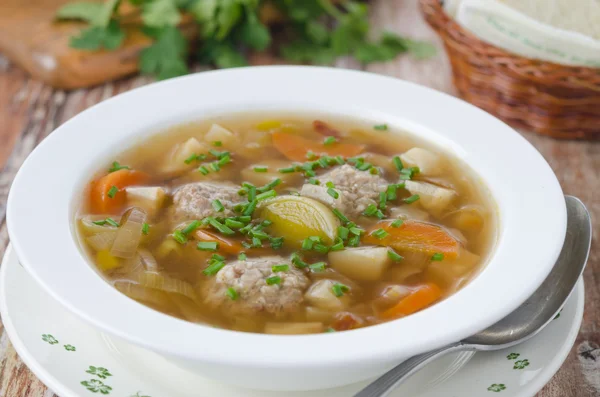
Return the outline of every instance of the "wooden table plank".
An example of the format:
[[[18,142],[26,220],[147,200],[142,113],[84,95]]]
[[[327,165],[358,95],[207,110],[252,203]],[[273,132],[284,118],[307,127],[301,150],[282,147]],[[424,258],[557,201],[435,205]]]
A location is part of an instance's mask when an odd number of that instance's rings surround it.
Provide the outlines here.
[[[28,78],[25,73],[12,66],[0,54],[0,168],[4,163],[4,169],[0,175],[0,258],[8,241],[4,219],[6,196],[14,175],[30,151],[55,128],[81,111],[116,94],[149,83],[151,79],[144,77],[136,77],[107,84],[92,89],[67,92],[52,89]],[[565,364],[548,385],[539,393],[537,397],[585,397],[600,396],[600,279],[600,252],[597,248],[600,234],[599,224],[595,222],[593,248],[585,275],[586,287],[586,309],[580,334]],[[553,140],[528,133],[522,134],[542,153],[556,173],[566,194],[572,194],[584,200],[595,220],[600,218],[600,142],[566,142]],[[451,94],[455,93],[450,76],[450,67],[444,52],[440,50],[437,56],[424,62],[403,56],[392,62],[369,66],[367,70],[416,82]],[[419,14],[416,0],[372,0],[372,23],[380,30],[389,30],[436,42],[442,48],[438,39]],[[15,353],[0,323],[0,396],[15,397],[50,397],[54,395],[28,370]],[[360,65],[348,60],[341,60],[336,66],[359,69]],[[272,63],[272,58],[256,56],[254,63]]]

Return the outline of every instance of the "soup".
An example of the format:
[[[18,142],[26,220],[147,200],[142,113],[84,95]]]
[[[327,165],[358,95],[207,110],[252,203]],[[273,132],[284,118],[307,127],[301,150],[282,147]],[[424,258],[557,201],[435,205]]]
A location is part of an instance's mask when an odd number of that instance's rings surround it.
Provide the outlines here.
[[[179,126],[152,137],[114,158],[90,183],[77,218],[80,242],[101,274],[123,294],[156,310],[196,323],[242,331],[279,334],[295,334],[345,331],[405,317],[437,303],[464,286],[484,264],[494,244],[496,210],[484,185],[465,164],[410,135],[393,131],[386,124],[370,125],[358,120],[322,120],[278,114],[269,117],[240,115]]]

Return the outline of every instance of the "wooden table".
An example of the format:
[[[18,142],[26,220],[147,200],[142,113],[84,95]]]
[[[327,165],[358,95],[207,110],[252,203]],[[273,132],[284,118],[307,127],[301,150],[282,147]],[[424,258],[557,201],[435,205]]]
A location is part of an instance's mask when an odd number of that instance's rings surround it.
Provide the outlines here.
[[[30,78],[0,55],[0,166],[5,165],[0,175],[0,258],[8,242],[5,221],[5,205],[9,187],[16,172],[29,152],[54,129],[81,111],[112,96],[150,82],[149,78],[138,76],[86,90],[67,92],[56,90]],[[585,397],[600,396],[600,252],[598,241],[600,234],[600,223],[596,223],[594,229],[594,243],[585,276],[586,288],[586,308],[582,327],[574,347],[563,367],[547,386],[539,393],[538,397]],[[407,57],[400,57],[396,61],[367,67],[366,70],[410,80],[443,91],[454,94],[448,62],[437,38],[418,13],[416,0],[372,0],[372,21],[377,28],[395,31],[434,41],[441,47],[437,57],[424,61],[416,61]],[[524,132],[524,136],[542,153],[556,173],[566,194],[575,195],[583,200],[595,219],[600,219],[600,143],[558,141]],[[15,353],[0,322],[0,396],[50,397],[55,396],[27,368]],[[341,59],[337,66],[361,69],[360,65]],[[254,63],[269,63],[269,60],[256,58]]]

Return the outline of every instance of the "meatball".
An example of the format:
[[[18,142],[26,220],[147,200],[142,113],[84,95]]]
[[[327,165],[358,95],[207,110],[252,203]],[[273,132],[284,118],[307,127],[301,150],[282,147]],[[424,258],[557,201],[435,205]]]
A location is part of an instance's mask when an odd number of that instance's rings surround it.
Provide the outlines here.
[[[318,177],[321,183],[319,186],[311,185],[304,185],[301,191],[302,195],[313,198],[333,207],[338,209],[348,216],[354,218],[358,216],[371,204],[376,204],[379,197],[379,193],[387,190],[387,181],[378,175],[374,175],[369,172],[361,171],[347,164],[336,168]],[[328,181],[334,184],[334,188],[339,194],[338,199],[333,199],[327,192],[325,185]]]
[[[220,308],[228,317],[242,314],[247,315],[258,313],[266,313],[281,317],[293,312],[298,309],[303,300],[304,293],[310,282],[308,278],[303,272],[292,265],[289,260],[279,256],[269,256],[232,261],[225,265],[216,275],[209,278],[202,289],[204,303],[213,309]],[[274,273],[271,267],[285,264],[290,267],[287,271]],[[230,286],[234,288],[239,296],[236,300],[232,300],[226,293]],[[277,275],[281,278],[281,282],[270,285],[267,284],[266,279]]]
[[[173,216],[176,221],[180,221],[194,219],[202,219],[206,217],[213,216],[229,217],[234,215],[233,210],[234,205],[241,201],[238,193],[239,187],[232,184],[217,183],[211,182],[198,182],[184,185],[177,189],[174,195],[174,212]],[[212,203],[216,198],[224,205],[224,211],[218,212],[213,208]]]

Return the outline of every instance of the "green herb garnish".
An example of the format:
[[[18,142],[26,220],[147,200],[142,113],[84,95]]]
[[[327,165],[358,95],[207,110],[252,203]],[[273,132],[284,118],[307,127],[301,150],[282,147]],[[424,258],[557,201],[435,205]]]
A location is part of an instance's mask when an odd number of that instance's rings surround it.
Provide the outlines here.
[[[416,202],[421,197],[417,194],[416,194],[402,200],[407,204],[410,204]]]
[[[392,228],[393,227],[396,228],[400,227],[403,223],[403,220],[401,219],[397,219],[395,220],[391,223]]]
[[[387,124],[379,124],[381,125],[376,125],[373,127],[375,130],[382,131],[388,130],[388,128]]]
[[[272,271],[273,273],[282,272],[287,272],[289,269],[289,265],[287,264],[283,264],[279,265],[273,265],[272,267]]]
[[[388,257],[394,261],[396,261],[397,262],[402,260],[403,258],[403,257],[390,248],[387,253]]]
[[[220,200],[216,199],[214,200],[213,200],[211,204],[213,208],[216,212],[223,212],[225,208],[224,207]]]
[[[115,172],[122,169],[130,169],[130,167],[128,166],[120,165],[119,162],[115,161],[114,161],[109,169],[109,173]]]
[[[336,283],[331,287],[333,293],[336,297],[340,297],[344,295],[344,293],[345,293],[349,292],[350,288],[344,284]]]
[[[270,277],[265,280],[267,284],[267,285],[271,285],[280,284],[281,282],[281,277],[279,276],[274,276]]]
[[[266,173],[268,171],[268,167],[266,166],[256,166],[253,168],[254,172],[261,173]]]
[[[113,199],[118,192],[120,190],[115,186],[113,185],[109,190],[107,194],[108,197],[112,199],[112,197]]]
[[[444,254],[442,253],[435,253],[431,258],[432,261],[442,261],[444,258]]]
[[[219,244],[216,242],[198,242],[197,247],[198,250],[207,251],[217,251],[219,247]]]
[[[337,142],[337,140],[336,138],[332,136],[329,136],[325,138],[323,143],[325,144],[323,145],[331,145]]]
[[[197,220],[194,220],[183,229],[182,228],[182,233],[187,236],[188,235],[197,229],[201,224],[201,222]]]
[[[187,237],[179,230],[175,230],[172,235],[175,241],[176,241],[181,244],[185,244],[187,241]]]
[[[380,228],[371,233],[373,236],[381,240],[382,239],[383,239],[389,235],[389,233],[385,231],[386,230]]]
[[[237,300],[239,296],[237,292],[233,287],[229,287],[226,291],[226,295],[232,300]]]
[[[148,223],[143,223],[142,228],[142,232],[144,235],[148,235],[149,233],[149,231],[150,227]]]

